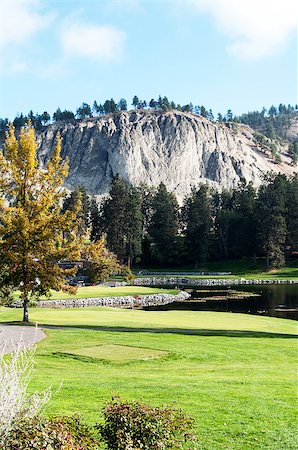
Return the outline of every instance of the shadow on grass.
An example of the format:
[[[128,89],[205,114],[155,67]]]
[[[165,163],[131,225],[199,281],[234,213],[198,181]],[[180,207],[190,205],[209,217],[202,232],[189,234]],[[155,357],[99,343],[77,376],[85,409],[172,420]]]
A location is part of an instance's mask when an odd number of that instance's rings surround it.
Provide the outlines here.
[[[223,330],[201,329],[165,328],[147,328],[123,327],[80,325],[63,325],[39,324],[40,327],[46,329],[79,329],[99,331],[118,332],[147,333],[158,333],[177,334],[186,335],[209,336],[237,337],[258,338],[298,338],[298,335],[292,334],[255,331],[239,330]]]

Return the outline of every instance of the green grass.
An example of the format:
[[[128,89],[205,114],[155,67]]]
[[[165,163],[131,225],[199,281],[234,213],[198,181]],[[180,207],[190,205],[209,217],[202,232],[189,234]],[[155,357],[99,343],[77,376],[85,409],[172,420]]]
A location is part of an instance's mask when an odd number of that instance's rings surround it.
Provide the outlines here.
[[[257,259],[255,263],[253,260],[236,260],[216,262],[209,262],[204,266],[197,269],[190,268],[178,269],[174,268],[170,269],[171,268],[148,269],[148,271],[167,273],[168,272],[197,272],[207,271],[212,272],[231,272],[231,275],[220,276],[222,275],[206,276],[198,275],[186,276],[192,278],[225,278],[233,279],[237,278],[256,279],[287,279],[298,280],[298,261],[293,261],[288,265],[278,269],[265,270],[264,261],[263,259]],[[148,275],[144,275],[140,277],[147,276]]]
[[[108,328],[126,328],[132,331],[142,329],[173,330],[188,330],[200,333],[203,330],[210,330],[226,332],[238,331],[291,334],[297,334],[297,322],[292,320],[288,320],[263,316],[255,316],[246,314],[218,313],[207,311],[193,312],[195,311],[152,311],[111,308],[97,307],[89,307],[85,308],[57,309],[29,308],[29,318],[31,322],[36,322],[41,325],[56,325],[68,327],[97,328],[103,327]],[[6,308],[0,308],[0,322],[22,321],[22,309]]]
[[[121,286],[117,287],[99,286],[86,286],[78,288],[78,289],[76,294],[71,294],[61,291],[51,291],[51,296],[49,297],[44,296],[40,297],[42,300],[49,299],[53,300],[66,299],[73,299],[101,297],[125,296],[144,295],[148,294],[165,293],[176,294],[178,291],[174,289],[166,289],[154,288],[138,286]],[[14,293],[15,298],[19,298],[19,290]]]
[[[50,383],[53,388],[53,396],[46,410],[47,415],[80,413],[91,423],[98,421],[100,408],[115,394],[129,400],[136,399],[153,405],[172,404],[182,408],[195,418],[198,438],[197,449],[206,450],[238,449],[243,450],[289,450],[298,448],[296,407],[297,403],[297,322],[289,320],[240,314],[192,311],[150,311],[86,308],[79,310],[30,309],[30,319],[44,324],[65,325],[65,328],[45,328],[48,337],[39,343],[36,355],[36,369],[30,389],[45,389]],[[21,320],[21,311],[1,308],[0,320],[4,322]],[[64,384],[57,393],[61,380]]]
[[[92,359],[107,361],[121,362],[125,362],[135,360],[146,360],[154,358],[159,358],[167,355],[167,352],[159,350],[156,350],[139,347],[123,345],[105,344],[101,344],[101,345],[82,347],[72,349],[68,349],[67,353],[65,352],[63,353],[69,356],[78,356],[84,358],[86,357]]]

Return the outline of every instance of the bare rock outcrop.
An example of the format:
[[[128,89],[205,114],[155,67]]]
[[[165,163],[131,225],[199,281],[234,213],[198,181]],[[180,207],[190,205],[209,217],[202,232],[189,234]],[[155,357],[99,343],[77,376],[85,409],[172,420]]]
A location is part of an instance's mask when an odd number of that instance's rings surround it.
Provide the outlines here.
[[[135,185],[142,183],[156,186],[163,181],[169,190],[175,193],[180,201],[190,192],[191,187],[203,182],[221,189],[236,186],[241,178],[252,182],[256,186],[260,185],[264,173],[272,171],[291,175],[296,171],[287,152],[287,147],[280,148],[281,162],[277,164],[270,153],[255,142],[252,129],[245,125],[233,123],[213,123],[202,117],[193,114],[174,111],[168,112],[135,110],[101,117],[69,122],[60,122],[49,126],[38,134],[39,156],[42,162],[46,161],[54,145],[57,133],[60,132],[62,139],[62,156],[69,159],[69,175],[66,181],[66,187],[72,188],[79,185],[85,186],[88,191],[96,195],[102,195],[108,192],[112,177],[117,173],[125,180]]]

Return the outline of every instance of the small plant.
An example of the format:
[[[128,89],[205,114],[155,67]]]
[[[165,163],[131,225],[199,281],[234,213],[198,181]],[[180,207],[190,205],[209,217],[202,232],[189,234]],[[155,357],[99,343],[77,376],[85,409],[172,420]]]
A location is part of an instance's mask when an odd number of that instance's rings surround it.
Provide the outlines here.
[[[40,394],[36,392],[32,394],[28,394],[27,390],[28,386],[34,366],[34,361],[35,347],[26,349],[21,341],[14,350],[11,356],[5,356],[5,344],[2,342],[2,348],[0,352],[0,448],[10,430],[17,427],[19,422],[37,415],[41,409],[48,401],[50,397],[50,388]]]
[[[119,398],[115,398],[112,402],[107,404],[103,411],[104,419],[104,423],[96,426],[104,442],[106,443],[109,450],[126,450],[141,449],[146,450],[177,449],[182,448],[183,443],[194,440],[194,436],[189,431],[193,424],[193,419],[189,418],[180,410],[172,409],[167,407],[163,408],[153,407],[135,402],[126,402]]]

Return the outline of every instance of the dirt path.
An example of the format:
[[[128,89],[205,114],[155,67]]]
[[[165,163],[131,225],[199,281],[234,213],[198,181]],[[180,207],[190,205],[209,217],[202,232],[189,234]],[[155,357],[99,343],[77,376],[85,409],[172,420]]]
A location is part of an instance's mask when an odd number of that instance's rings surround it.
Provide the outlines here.
[[[0,351],[3,347],[4,354],[10,353],[18,344],[22,340],[25,347],[29,347],[33,345],[37,342],[45,338],[46,334],[38,327],[27,326],[15,325],[10,325],[0,324]]]

